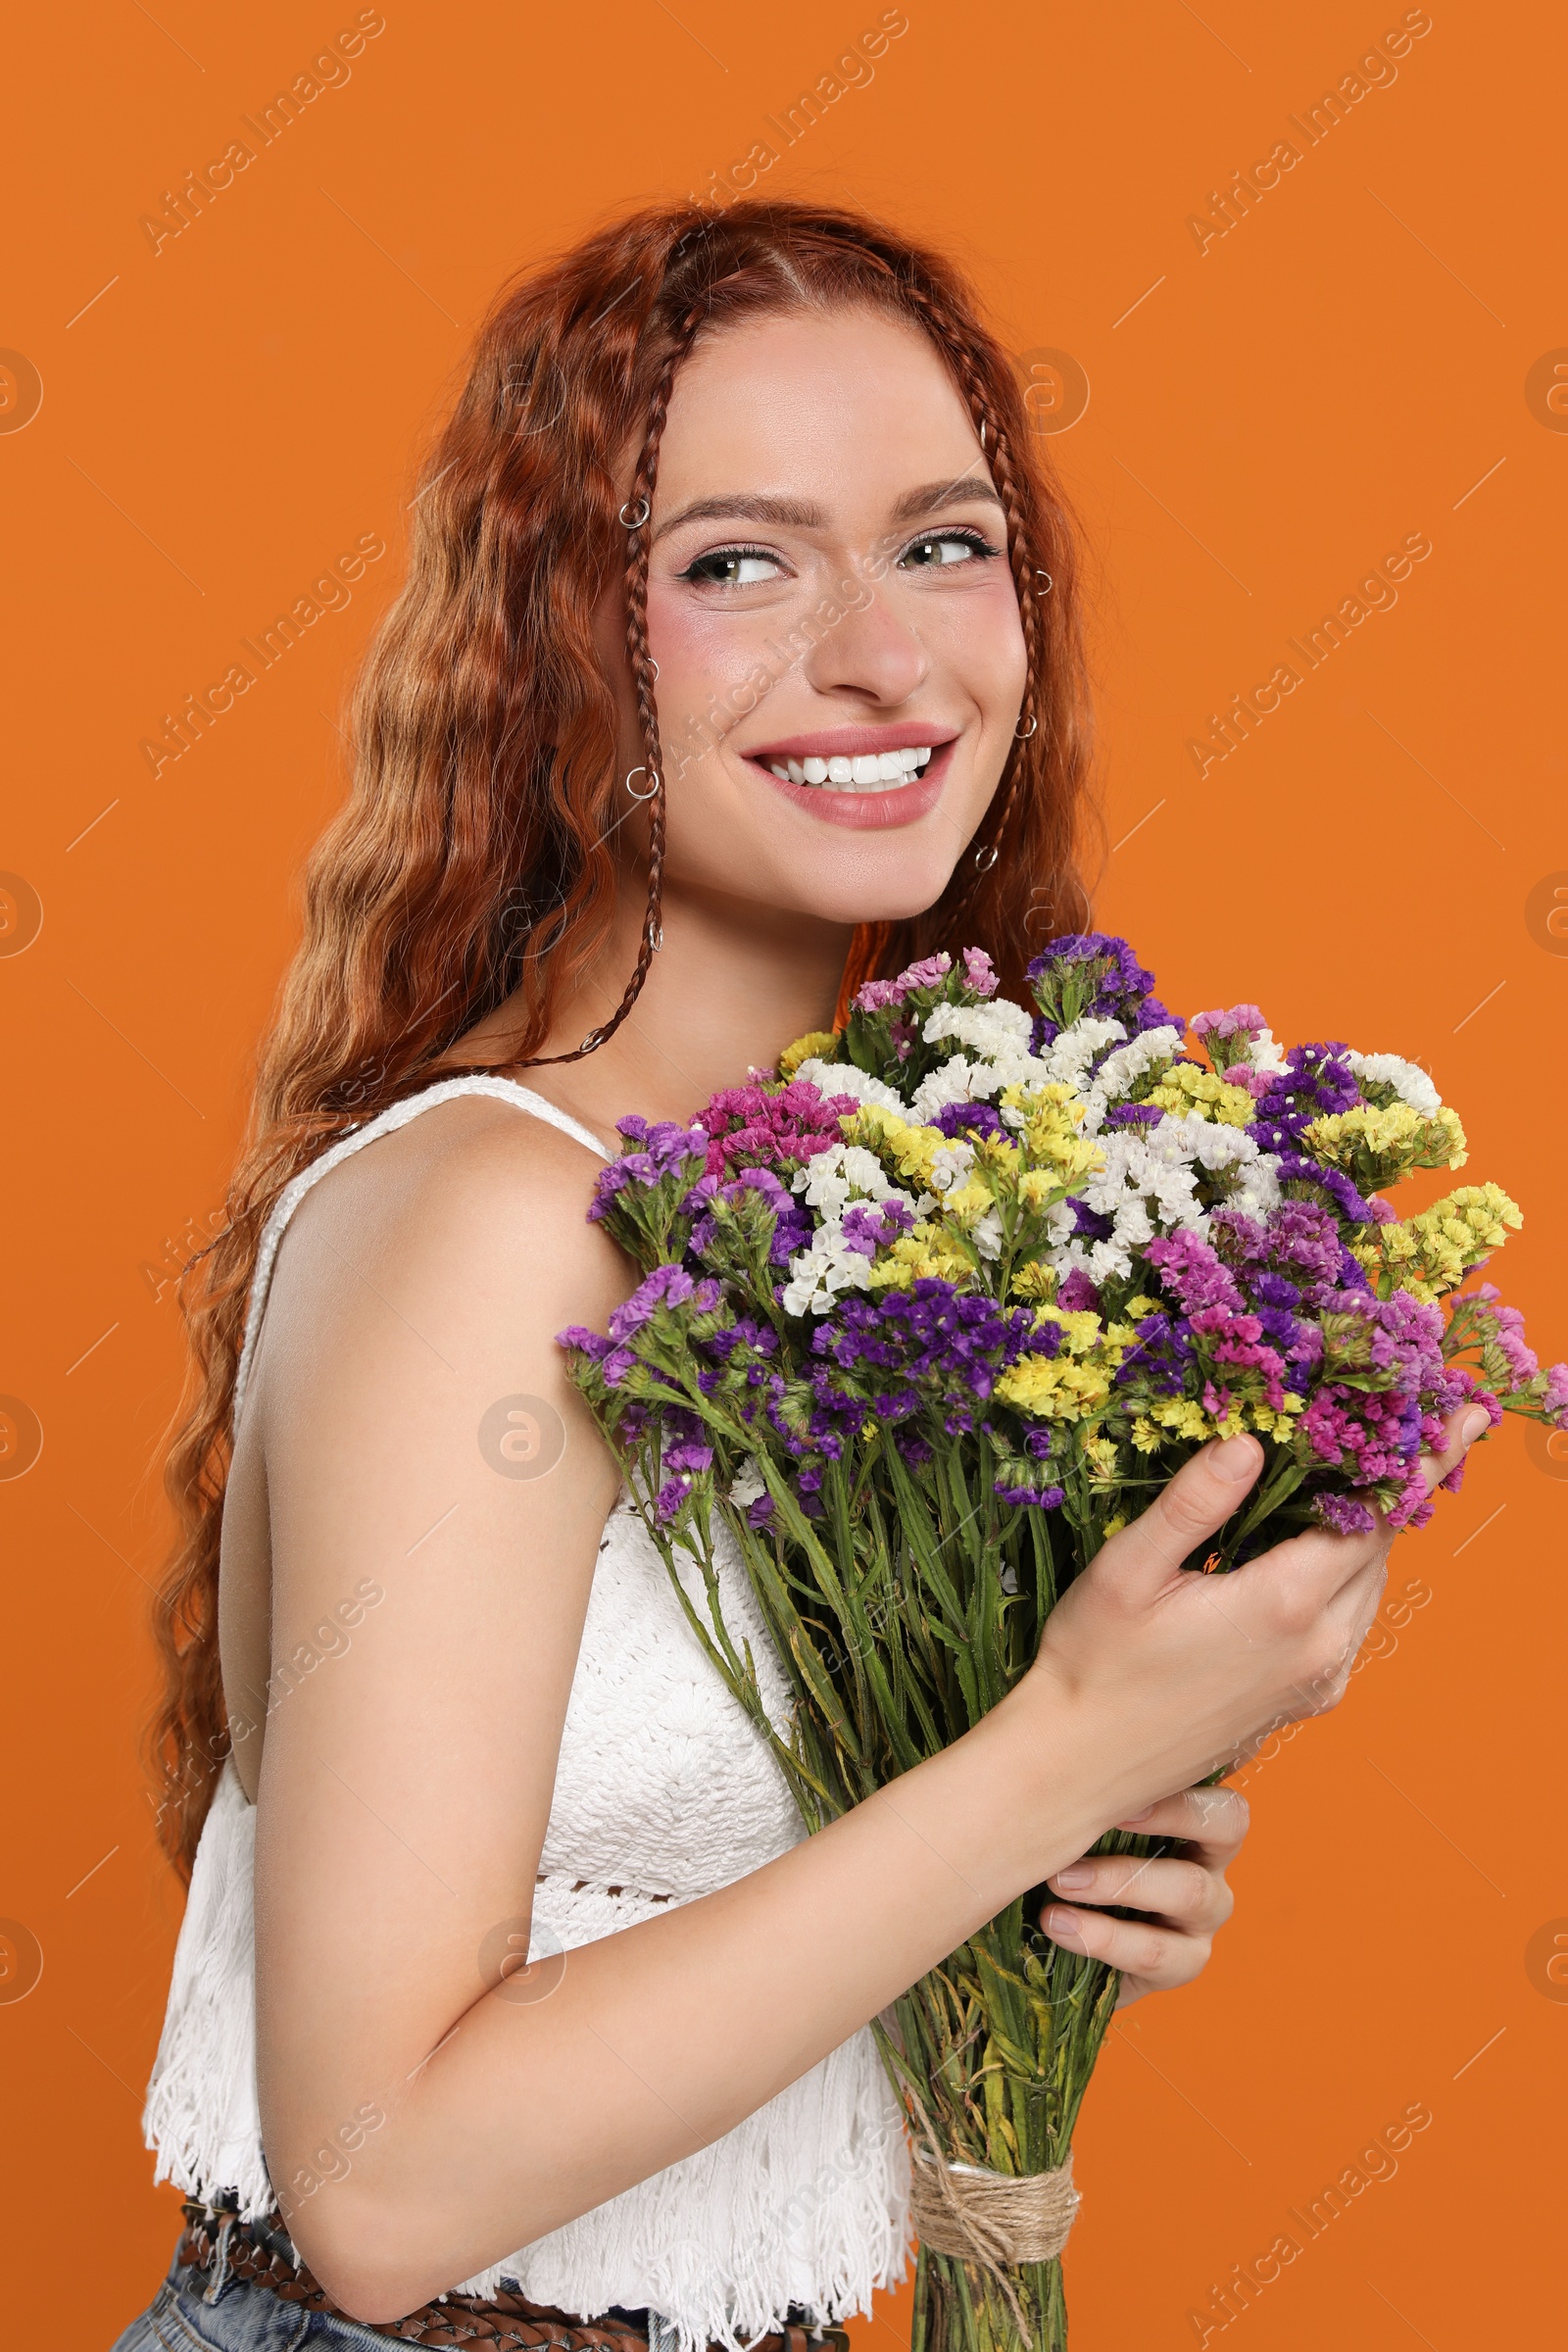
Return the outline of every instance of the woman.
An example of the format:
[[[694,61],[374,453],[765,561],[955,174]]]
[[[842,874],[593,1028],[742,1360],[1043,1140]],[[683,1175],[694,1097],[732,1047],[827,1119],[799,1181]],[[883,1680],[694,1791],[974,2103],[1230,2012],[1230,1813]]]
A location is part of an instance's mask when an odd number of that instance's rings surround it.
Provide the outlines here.
[[[636,214],[501,297],[416,506],[410,575],[360,690],[356,793],[316,858],[303,944],[263,1069],[255,1142],[192,1316],[203,1388],[170,1473],[186,1530],[169,1615],[169,1849],[194,1875],[147,2126],[192,2218],[159,2297],[119,2347],[456,2341],[450,2292],[485,2342],[774,2342],[856,2311],[903,2266],[906,2155],[866,2021],[1021,1890],[1050,1883],[1046,1932],[1125,1971],[1124,1998],[1192,1978],[1231,1905],[1223,1875],[1246,1824],[1240,1797],[1192,1785],[1267,1726],[1338,1694],[1381,1592],[1386,1538],[1298,1537],[1229,1579],[1224,1609],[1178,1563],[1230,1513],[1261,1461],[1251,1438],[1208,1447],[1110,1544],[1052,1617],[1038,1666],[977,1731],[808,1842],[776,1767],[700,1654],[553,1343],[567,1322],[603,1325],[632,1275],[584,1211],[618,1116],[675,1117],[832,1016],[846,987],[940,946],[985,945],[1014,987],[1033,948],[1083,917],[1072,854],[1087,758],[1070,533],[1030,442],[1010,368],[950,268],[863,219],[819,208],[740,203],[719,219],[678,207]],[[1178,1848],[1149,1865],[1080,1858],[1107,1827],[1135,1820]]]

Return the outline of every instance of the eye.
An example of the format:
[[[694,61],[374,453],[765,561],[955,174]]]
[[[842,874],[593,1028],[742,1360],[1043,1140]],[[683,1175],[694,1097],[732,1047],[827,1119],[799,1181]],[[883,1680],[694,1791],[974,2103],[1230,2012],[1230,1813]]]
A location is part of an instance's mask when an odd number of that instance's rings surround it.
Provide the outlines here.
[[[695,584],[724,587],[745,587],[779,578],[783,568],[780,559],[764,550],[751,547],[727,547],[711,551],[696,559],[678,576]]]
[[[977,530],[963,528],[925,534],[910,544],[899,560],[902,566],[912,568],[942,568],[995,557],[1000,551]]]

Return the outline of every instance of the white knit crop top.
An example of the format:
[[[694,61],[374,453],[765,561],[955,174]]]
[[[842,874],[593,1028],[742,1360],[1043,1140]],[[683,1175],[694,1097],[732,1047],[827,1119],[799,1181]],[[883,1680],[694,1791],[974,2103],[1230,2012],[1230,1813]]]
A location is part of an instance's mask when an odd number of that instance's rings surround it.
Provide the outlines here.
[[[648,2306],[678,2329],[682,2352],[718,2340],[736,2351],[800,2306],[821,2325],[869,2308],[871,2291],[903,2276],[907,2226],[907,2151],[898,2106],[866,2028],[720,2138],[453,2287],[485,2296],[504,2284],[584,2318]],[[730,1885],[799,1842],[805,1831],[777,1760],[708,1660],[679,1604],[664,1562],[624,1498],[606,1521],[566,1713],[536,1890],[530,1958],[581,1945]],[[200,1838],[143,2124],[156,2175],[210,2202],[231,2191],[248,2219],[273,2205],[262,2143],[256,2079],[253,1876],[256,1815],[228,1759]],[[478,1093],[510,1102],[606,1157],[601,1142],[541,1097],[508,1080],[481,1075],[442,1081],[375,1117],[328,1150],[283,1191],[262,1237],[236,1388],[237,1421],[278,1247],[290,1217],[309,1189],[343,1158],[454,1096]],[[789,1708],[786,1681],[737,1554],[720,1552],[720,1588],[726,1622],[753,1646],[769,1713],[782,1729]]]

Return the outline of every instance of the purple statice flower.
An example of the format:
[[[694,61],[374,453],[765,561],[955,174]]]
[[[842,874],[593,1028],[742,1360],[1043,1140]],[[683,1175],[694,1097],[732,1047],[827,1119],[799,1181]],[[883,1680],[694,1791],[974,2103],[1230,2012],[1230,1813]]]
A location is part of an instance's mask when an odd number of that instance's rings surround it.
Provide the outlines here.
[[[1375,1523],[1373,1511],[1365,1501],[1354,1494],[1332,1490],[1322,1490],[1313,1496],[1313,1507],[1316,1517],[1334,1532],[1346,1535],[1358,1535],[1371,1532]]]
[[[1153,994],[1153,975],[1142,967],[1128,943],[1117,936],[1092,932],[1055,938],[1029,965],[1026,972],[1042,1015],[1036,1026],[1036,1050],[1054,1039],[1061,1029],[1086,1016],[1118,1019],[1130,1036],[1173,1022],[1173,1016]]]
[[[1093,1209],[1081,1197],[1072,1196],[1062,1204],[1071,1212],[1073,1220],[1073,1237],[1089,1242],[1108,1239],[1114,1231],[1113,1219],[1107,1214]]]
[[[888,1009],[916,988],[933,987],[939,984],[953,968],[951,956],[943,952],[935,956],[910,964],[894,979],[869,981],[859,989],[852,1001],[852,1009],[866,1012],[875,1012]],[[990,972],[989,958],[984,958],[986,972]],[[979,987],[979,982],[971,980],[970,985]],[[992,988],[997,984],[992,974]],[[966,977],[968,957],[965,954]]]
[[[1028,1351],[1053,1352],[1060,1338],[1059,1327],[1048,1326],[1036,1335],[1029,1308],[1006,1309],[982,1295],[962,1293],[952,1282],[922,1277],[906,1291],[890,1291],[877,1298],[847,1294],[812,1337],[813,1440],[820,1446],[829,1434],[851,1437],[869,1404],[877,1418],[896,1423],[926,1407],[949,1435],[975,1430],[1000,1375]]]
[[[1058,1485],[1014,1484],[999,1478],[994,1489],[998,1498],[1009,1505],[1023,1506],[1030,1505],[1048,1509],[1059,1508],[1064,1499],[1064,1489]]]
[[[661,1488],[655,1499],[656,1516],[662,1525],[668,1525],[688,1500],[690,1493],[689,1482],[683,1478],[677,1477],[666,1481]]]
[[[967,948],[960,952],[965,983],[980,998],[989,998],[997,992],[999,982],[991,957],[984,950]]]
[[[601,1372],[608,1386],[618,1387],[636,1361],[634,1349],[580,1326],[571,1326],[557,1335],[558,1345],[583,1353],[599,1364]]]
[[[1197,1310],[1190,1318],[1191,1331],[1204,1343],[1204,1351],[1214,1363],[1234,1365],[1238,1371],[1252,1371],[1262,1374],[1266,1402],[1276,1411],[1283,1410],[1285,1362],[1279,1351],[1265,1342],[1261,1320],[1254,1315],[1232,1312],[1219,1304]],[[1231,1392],[1210,1378],[1205,1382],[1200,1398],[1208,1412],[1220,1416],[1229,1410]]]
[[[1061,1280],[1057,1288],[1056,1303],[1064,1312],[1091,1311],[1099,1313],[1101,1307],[1101,1292],[1085,1269],[1075,1266]]]
[[[1157,1104],[1128,1102],[1111,1106],[1105,1115],[1104,1126],[1109,1129],[1157,1126],[1165,1114]]]
[[[626,1342],[651,1319],[660,1306],[676,1306],[692,1300],[697,1287],[689,1273],[678,1263],[666,1263],[654,1268],[625,1302],[613,1310],[608,1323],[611,1342]]]
[[[690,1247],[700,1256],[713,1246],[718,1231],[712,1203],[720,1200],[729,1207],[738,1207],[749,1196],[758,1197],[775,1217],[768,1255],[773,1266],[784,1268],[796,1252],[808,1245],[812,1228],[810,1213],[802,1200],[787,1190],[769,1167],[745,1166],[729,1184],[721,1184],[716,1174],[704,1175],[681,1205],[694,1216]]]
[[[1265,1144],[1265,1150],[1279,1150],[1278,1176],[1282,1186],[1291,1183],[1313,1186],[1333,1200],[1347,1222],[1357,1225],[1386,1222],[1343,1172],[1287,1149]],[[1259,1122],[1254,1122],[1249,1131],[1259,1138]]]
[[[949,1138],[964,1136],[982,1138],[1006,1137],[1007,1131],[997,1108],[989,1102],[972,1102],[946,1104],[925,1121]]]
[[[760,1532],[772,1527],[776,1514],[775,1502],[771,1494],[764,1493],[750,1504],[745,1511],[746,1524],[753,1530]]]
[[[1269,1086],[1256,1102],[1256,1115],[1249,1130],[1263,1151],[1275,1152],[1291,1152],[1304,1128],[1319,1116],[1348,1110],[1361,1101],[1360,1088],[1342,1043],[1330,1042],[1295,1046],[1286,1054],[1286,1070],[1269,1073]]]
[[[900,1201],[881,1202],[856,1201],[845,1210],[842,1221],[842,1233],[846,1247],[868,1259],[874,1258],[878,1250],[889,1245],[910,1230],[915,1222],[912,1212]]]
[[[1155,1237],[1144,1246],[1143,1256],[1159,1269],[1162,1282],[1190,1317],[1213,1307],[1233,1315],[1243,1307],[1242,1296],[1233,1277],[1213,1249],[1196,1233],[1186,1229],[1169,1238]]]
[[[1338,1287],[1344,1250],[1336,1220],[1319,1202],[1285,1200],[1261,1223],[1231,1207],[1217,1207],[1210,1219],[1210,1242],[1257,1298],[1256,1277],[1263,1272],[1282,1277],[1311,1301],[1318,1290]],[[1265,1302],[1286,1305],[1296,1303],[1276,1294]]]
[[[1136,1382],[1149,1386],[1156,1396],[1174,1396],[1183,1393],[1196,1354],[1189,1325],[1184,1316],[1174,1316],[1164,1308],[1156,1308],[1139,1320],[1135,1342],[1125,1352],[1114,1376],[1117,1385],[1124,1387]]]
[[[710,1469],[713,1457],[701,1421],[688,1407],[668,1406],[663,1413],[662,1457],[664,1467],[678,1473],[693,1474]]]
[[[1267,1024],[1260,1008],[1254,1004],[1243,1004],[1221,1010],[1200,1012],[1192,1017],[1189,1026],[1191,1032],[1206,1045],[1213,1040],[1224,1042],[1241,1037],[1250,1040],[1259,1036]]]
[[[779,1088],[758,1083],[722,1090],[713,1097],[701,1115],[709,1175],[720,1177],[746,1167],[799,1166],[842,1140],[840,1116],[857,1108],[853,1096],[825,1096],[811,1081],[797,1079]]]
[[[1230,1078],[1233,1065],[1241,1064],[1238,1080],[1245,1085],[1251,1077],[1264,1077],[1265,1073],[1249,1071],[1250,1047],[1267,1027],[1262,1012],[1255,1004],[1244,1004],[1221,1010],[1201,1012],[1194,1016],[1188,1027],[1205,1048],[1215,1070]],[[1249,1087],[1256,1096],[1266,1090]]]

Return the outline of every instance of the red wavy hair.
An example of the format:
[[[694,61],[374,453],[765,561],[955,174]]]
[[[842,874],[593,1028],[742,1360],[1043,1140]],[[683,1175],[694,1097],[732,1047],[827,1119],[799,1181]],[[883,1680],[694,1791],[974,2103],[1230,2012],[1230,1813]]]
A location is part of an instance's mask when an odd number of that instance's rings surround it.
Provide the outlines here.
[[[804,203],[742,201],[718,216],[685,203],[642,209],[505,286],[479,329],[464,389],[430,455],[413,515],[407,581],[368,652],[354,703],[352,790],[308,866],[303,934],[260,1059],[250,1130],[227,1202],[227,1224],[180,1284],[192,1363],[164,1476],[179,1528],[154,1622],[167,1687],[148,1738],[163,1792],[158,1831],[174,1868],[186,1879],[228,1740],[218,1648],[219,1547],[236,1369],[261,1232],[282,1187],[339,1133],[430,1080],[461,1036],[509,997],[524,1014],[514,1071],[537,1057],[558,1004],[606,943],[616,884],[609,834],[617,781],[614,704],[594,646],[593,617],[618,567],[625,573],[630,652],[650,775],[663,772],[644,619],[647,533],[661,434],[674,373],[695,340],[765,311],[871,305],[931,336],[973,416],[1004,507],[1029,665],[1023,731],[978,839],[939,903],[919,918],[857,932],[845,988],[943,947],[985,946],[1013,992],[1040,942],[1089,919],[1077,863],[1091,755],[1074,528],[1026,417],[1015,372],[954,266],[855,212]],[[662,788],[650,806],[650,904],[638,962],[617,1014],[577,1052],[591,1051],[631,1007],[657,941],[663,844]],[[615,487],[628,448],[640,451],[630,502]]]

